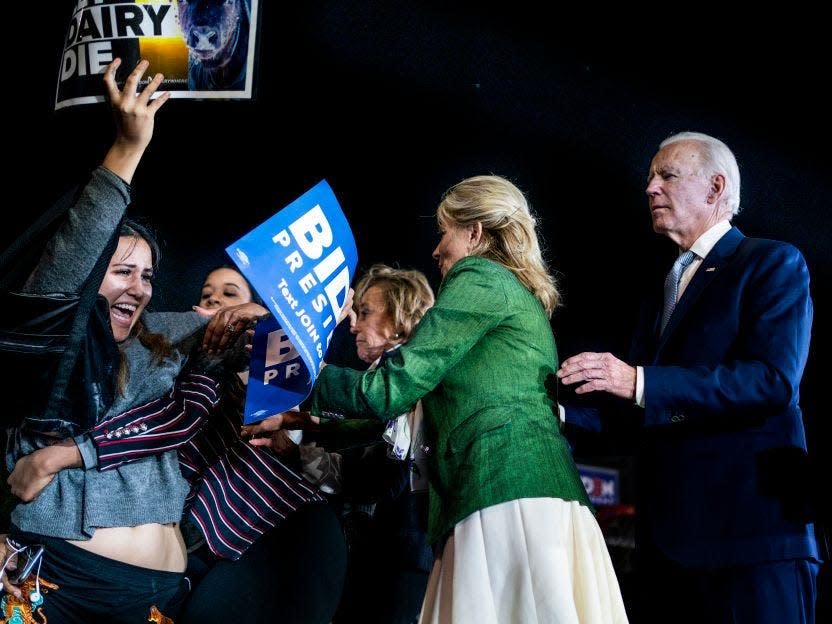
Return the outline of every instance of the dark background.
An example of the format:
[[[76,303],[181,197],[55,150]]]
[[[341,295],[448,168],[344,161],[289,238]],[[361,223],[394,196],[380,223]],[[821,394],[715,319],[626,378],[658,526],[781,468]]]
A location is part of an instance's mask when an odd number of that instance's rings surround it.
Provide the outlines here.
[[[328,179],[352,225],[363,269],[376,260],[424,270],[436,287],[440,277],[429,255],[437,240],[433,213],[442,191],[465,176],[486,173],[504,174],[525,191],[540,218],[542,239],[550,265],[560,278],[566,304],[552,319],[562,358],[585,349],[623,351],[641,289],[660,282],[675,253],[672,244],[652,233],[644,192],[647,168],[660,140],[677,131],[696,130],[719,136],[736,152],[742,175],[742,212],[734,221],[746,234],[790,241],[803,251],[809,264],[816,307],[812,353],[801,390],[812,462],[803,484],[817,501],[819,512],[829,520],[830,428],[819,365],[829,348],[830,186],[829,60],[828,35],[819,16],[759,15],[733,23],[701,6],[673,16],[656,6],[646,13],[632,6],[632,16],[589,5],[566,14],[556,7],[529,8],[521,1],[490,9],[477,3],[328,1],[293,5],[261,1],[258,67],[253,101],[170,101],[158,115],[156,136],[135,179],[137,206],[158,228],[164,241],[162,270],[156,283],[154,309],[184,309],[196,301],[205,270],[224,260],[223,248],[320,180]],[[4,244],[63,190],[81,179],[102,158],[113,132],[104,104],[52,112],[63,38],[73,2],[43,4],[27,44],[7,57],[6,137],[7,154]],[[613,465],[627,461],[606,444],[583,451]],[[14,24],[33,19],[23,2],[8,7]]]

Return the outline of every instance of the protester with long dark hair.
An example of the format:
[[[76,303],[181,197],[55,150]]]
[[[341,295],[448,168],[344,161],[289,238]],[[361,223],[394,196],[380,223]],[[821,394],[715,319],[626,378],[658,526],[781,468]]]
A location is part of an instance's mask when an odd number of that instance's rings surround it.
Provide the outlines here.
[[[16,598],[30,599],[32,609],[52,622],[132,622],[176,614],[190,587],[184,575],[186,555],[179,524],[189,486],[181,474],[175,449],[105,470],[91,469],[97,464],[92,443],[85,430],[73,431],[74,438],[59,439],[36,433],[24,425],[11,432],[6,460],[11,491],[23,501],[12,512],[10,541],[3,545],[5,573],[15,568],[22,556],[42,545],[45,549],[32,573],[35,588],[47,583],[58,586],[25,594],[3,577],[4,588]],[[139,93],[138,86],[149,64],[142,60],[130,74],[120,91],[114,77],[121,60],[115,59],[104,72],[104,84],[115,115],[117,131],[113,145],[80,194],[23,289],[30,293],[76,293],[84,285],[115,232],[119,240],[98,292],[107,308],[108,338],[120,353],[114,399],[101,416],[102,421],[169,393],[193,348],[199,344],[205,320],[195,313],[147,313],[158,256],[156,245],[147,230],[136,224],[120,225],[131,198],[130,182],[153,133],[155,114],[170,96],[166,93],[153,97],[163,78],[159,73]],[[210,405],[216,401],[218,386],[207,376],[200,381],[199,400]],[[253,319],[252,308],[224,317],[229,327]]]

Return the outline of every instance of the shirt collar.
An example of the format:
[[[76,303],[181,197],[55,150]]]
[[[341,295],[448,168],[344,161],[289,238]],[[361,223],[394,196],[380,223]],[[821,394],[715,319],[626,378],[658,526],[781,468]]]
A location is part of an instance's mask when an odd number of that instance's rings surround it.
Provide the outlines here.
[[[727,220],[721,220],[706,231],[696,240],[690,248],[699,258],[705,258],[710,252],[719,240],[731,229],[731,223]]]

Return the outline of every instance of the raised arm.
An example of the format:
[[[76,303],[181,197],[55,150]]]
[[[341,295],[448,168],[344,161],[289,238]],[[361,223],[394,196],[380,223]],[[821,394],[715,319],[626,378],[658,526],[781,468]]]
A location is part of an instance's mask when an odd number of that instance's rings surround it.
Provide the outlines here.
[[[163,79],[163,75],[157,73],[146,87],[138,94],[137,87],[149,64],[146,60],[141,60],[128,77],[123,90],[119,91],[115,81],[115,74],[122,61],[117,57],[107,68],[104,75],[106,89],[114,114],[116,129],[116,137],[102,164],[108,169],[130,184],[140,160],[151,140],[153,133],[155,114],[158,110],[169,98],[169,92],[165,92],[152,99]]]
[[[155,114],[170,96],[166,92],[151,100],[163,78],[159,73],[139,94],[135,91],[148,66],[146,61],[141,61],[130,75],[121,91],[115,85],[114,74],[121,61],[116,58],[107,68],[104,75],[107,95],[111,103],[116,125],[116,137],[101,166],[94,171],[91,179],[79,195],[61,227],[48,245],[37,266],[26,282],[23,291],[31,293],[74,293],[80,290],[122,218],[130,201],[130,183],[140,160],[152,137]]]

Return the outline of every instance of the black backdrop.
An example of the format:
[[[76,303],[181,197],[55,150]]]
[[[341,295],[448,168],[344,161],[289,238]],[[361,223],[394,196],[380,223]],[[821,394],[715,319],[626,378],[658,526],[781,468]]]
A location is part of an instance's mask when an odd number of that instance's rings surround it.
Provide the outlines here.
[[[432,213],[442,190],[465,176],[489,172],[507,175],[526,191],[540,217],[549,262],[560,275],[566,303],[553,321],[562,357],[587,349],[623,350],[640,289],[661,279],[674,254],[672,245],[652,233],[643,190],[649,161],[659,141],[675,131],[698,130],[719,136],[735,151],[741,166],[743,211],[734,221],[746,234],[784,239],[804,250],[812,273],[816,312],[812,353],[802,390],[814,470],[808,481],[823,509],[829,509],[830,433],[819,365],[829,346],[830,136],[826,90],[829,56],[821,18],[756,15],[757,28],[725,23],[723,15],[613,14],[591,6],[570,15],[526,9],[521,1],[491,10],[477,3],[328,1],[291,5],[263,0],[255,99],[246,102],[170,101],[158,116],[156,137],[134,181],[138,208],[159,228],[164,242],[163,263],[154,298],[155,309],[184,309],[195,301],[205,269],[223,260],[222,248],[324,177],[331,183],[353,227],[363,268],[378,260],[424,270],[436,286],[440,277],[429,255],[437,239]],[[99,162],[111,136],[111,122],[102,104],[52,112],[61,45],[73,2],[64,0],[32,10],[27,2],[7,7],[9,24],[31,24],[26,43],[7,55],[6,136],[6,152],[3,243],[8,241],[50,201]],[[627,20],[651,20],[634,29],[618,27]]]

